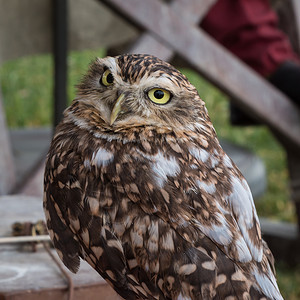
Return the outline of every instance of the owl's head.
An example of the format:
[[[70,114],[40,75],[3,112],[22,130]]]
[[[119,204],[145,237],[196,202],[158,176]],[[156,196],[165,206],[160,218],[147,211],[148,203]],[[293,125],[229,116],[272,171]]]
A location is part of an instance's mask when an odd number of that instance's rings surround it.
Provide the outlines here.
[[[107,129],[114,131],[118,131],[124,128],[142,126],[155,126],[163,128],[177,129],[181,128],[186,130],[188,126],[194,123],[207,118],[206,109],[195,88],[190,83],[185,76],[169,64],[153,56],[135,54],[133,55],[123,55],[115,57],[98,58],[91,64],[88,72],[78,86],[78,95],[74,102],[76,102],[76,111],[80,111],[80,114],[85,114],[85,119],[89,118],[91,122],[98,123],[98,126],[103,126]]]

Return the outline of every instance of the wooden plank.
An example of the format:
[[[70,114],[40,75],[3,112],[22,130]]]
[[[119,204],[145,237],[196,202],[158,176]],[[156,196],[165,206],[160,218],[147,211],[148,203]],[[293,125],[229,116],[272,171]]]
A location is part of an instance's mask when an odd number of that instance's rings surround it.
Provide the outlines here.
[[[49,148],[52,137],[52,130],[49,128],[23,128],[21,129],[14,129],[9,131],[9,136],[10,136],[12,152],[13,152],[16,172],[16,186],[13,192],[18,193],[27,182],[31,180],[34,172],[41,162],[45,160],[47,152]],[[42,184],[39,188],[42,189]]]
[[[293,6],[295,18],[297,29],[298,37],[299,47],[300,49],[300,1],[298,0],[291,0]]]
[[[14,187],[15,183],[16,183],[15,168],[10,142],[5,120],[5,114],[4,109],[2,105],[2,95],[0,89],[0,195],[4,195],[10,193]]]
[[[158,38],[156,38],[149,33],[144,33],[131,47],[127,52],[128,53],[149,54],[153,55],[163,60],[168,61],[171,59],[174,53],[172,49],[167,46],[163,41]]]
[[[295,204],[296,214],[298,217],[298,228],[300,233],[300,158],[299,153],[291,152],[292,151],[287,151],[288,168],[289,172],[290,182],[290,193],[291,199]]]
[[[66,280],[60,273],[58,268],[47,253],[41,248],[36,252],[32,252],[12,250],[8,251],[1,251],[0,264],[1,262],[0,281],[0,299],[18,300],[31,299],[67,299],[68,291]],[[71,277],[75,287],[74,292],[73,300],[88,299],[103,299],[116,300],[120,298],[113,290],[86,262],[83,262],[78,273],[74,274],[69,271],[67,271]],[[52,250],[53,254],[58,258],[56,252]]]
[[[161,38],[155,37],[148,32],[145,32],[129,50],[128,53],[151,54],[158,57],[163,60],[168,61],[173,57],[174,53],[173,49],[166,44]],[[170,3],[170,8],[174,10],[174,13],[183,18],[190,24],[195,24],[200,22],[210,8],[217,0],[208,0],[202,3],[197,0],[176,0]]]
[[[263,239],[266,241],[272,252],[276,261],[283,261],[291,265],[294,265],[300,263],[300,239],[297,228],[298,225],[284,222],[272,221],[265,218],[260,218],[260,222],[263,236]]]
[[[2,294],[0,292],[0,299],[3,300],[51,300],[56,299],[61,300],[65,300],[69,299],[68,296],[68,291],[66,288],[62,289],[55,288],[51,288],[51,289],[40,291],[33,289],[25,291],[27,292],[18,293],[10,292],[12,293]],[[110,286],[106,285],[99,284],[97,285],[93,285],[83,286],[79,288],[75,289],[72,300],[92,300],[96,299],[103,300],[121,300],[120,296],[117,295]]]
[[[213,4],[214,5],[217,1],[218,0],[207,0],[203,1],[195,0],[173,0],[175,1],[171,2],[170,7],[174,12],[177,16],[179,18],[184,19],[187,23],[192,24],[200,23],[200,22],[209,10]]]
[[[98,0],[109,6],[115,11],[129,19],[138,26],[149,31],[155,36],[159,37],[166,42],[167,46],[174,49],[177,53],[194,66],[196,70],[233,98],[239,106],[245,109],[268,125],[294,147],[300,150],[300,118],[299,111],[291,101],[283,94],[274,88],[272,85],[265,81],[252,70],[222,47],[199,28],[195,26],[191,26],[182,20],[167,6],[156,0],[149,1],[129,0],[125,1],[119,0]]]
[[[37,252],[27,251],[31,249],[22,245],[22,252],[17,245],[1,245],[0,266],[0,299],[56,299],[67,299],[67,284],[66,280],[60,272],[58,267],[44,249],[39,246]],[[10,196],[0,196],[0,236],[9,236],[11,232],[11,225],[15,222],[35,222],[44,218],[41,197],[31,197],[19,195],[12,195]],[[103,295],[103,299],[108,299],[115,300],[119,298],[113,290],[97,272],[84,261],[81,261],[81,265],[77,274],[72,273],[66,269],[67,273],[71,276],[74,284],[74,299],[97,299],[96,295]],[[54,249],[52,249],[53,254],[60,260]]]

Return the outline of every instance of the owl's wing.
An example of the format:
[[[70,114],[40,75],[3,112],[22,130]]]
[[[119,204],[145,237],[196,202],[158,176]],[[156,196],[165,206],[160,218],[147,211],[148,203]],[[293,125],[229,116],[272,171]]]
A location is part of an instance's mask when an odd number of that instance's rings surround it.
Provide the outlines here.
[[[69,203],[73,207],[80,203],[81,195],[80,187],[76,187],[71,188],[72,182],[77,182],[76,178],[66,172],[66,166],[60,162],[58,157],[54,156],[52,160],[47,162],[44,178],[44,199],[43,203],[47,226],[49,234],[59,256],[63,262],[71,271],[75,273],[78,271],[80,264],[81,248],[76,237],[70,228],[68,217],[68,207]]]
[[[125,276],[127,266],[126,265],[125,257],[123,247],[120,241],[105,223],[105,214],[100,218],[96,209],[92,206],[93,200],[91,196],[88,202],[85,190],[86,186],[82,186],[82,182],[88,182],[79,175],[84,164],[80,165],[81,160],[79,156],[65,152],[63,153],[53,154],[47,162],[45,170],[44,185],[45,190],[44,197],[44,209],[49,233],[58,254],[61,259],[68,269],[75,273],[78,271],[80,264],[80,257],[84,259],[105,279],[111,282],[115,290],[126,299],[135,299],[138,294],[129,289],[130,278]],[[99,180],[94,177],[91,182],[95,184],[95,188],[98,188]]]
[[[279,292],[274,275],[271,269],[267,245],[263,244],[258,218],[249,187],[245,180],[233,163],[220,147],[212,151],[201,148],[184,149],[176,143],[151,155],[143,155],[144,159],[148,159],[147,175],[140,176],[148,180],[140,183],[139,178],[135,178],[135,185],[129,188],[129,197],[136,201],[140,201],[141,206],[145,212],[150,211],[166,224],[170,225],[172,229],[163,231],[170,232],[166,236],[160,233],[160,250],[169,245],[170,249],[179,245],[180,238],[184,239],[186,244],[179,246],[182,255],[177,259],[178,268],[186,268],[188,273],[193,271],[198,274],[204,274],[202,268],[217,272],[213,280],[222,280],[224,284],[235,285],[231,290],[234,294],[240,287],[234,282],[237,280],[249,287],[244,290],[251,290],[250,296],[255,298],[260,293],[273,299],[282,299]],[[190,244],[189,250],[184,249]],[[176,256],[173,249],[174,261]],[[189,287],[196,290],[195,286]],[[254,286],[253,291],[249,286]],[[164,228],[161,224],[158,228]],[[182,267],[185,261],[186,266]],[[221,269],[224,273],[219,273]]]
[[[142,180],[147,182],[153,187],[148,192],[144,181],[138,188],[140,193],[146,193],[142,197],[141,204],[148,207],[152,206],[152,212],[159,214],[169,222],[173,224],[188,224],[200,230],[215,243],[233,260],[239,262],[247,262],[254,260],[258,262],[262,260],[263,251],[260,227],[251,192],[247,183],[232,161],[219,146],[218,150],[209,151],[202,148],[193,147],[185,149],[175,144],[170,147],[166,147],[165,151],[159,151],[153,155],[144,155],[143,159],[148,160],[147,174],[141,176]],[[151,198],[151,202],[142,200]]]
[[[248,246],[246,240],[249,236],[249,242],[256,239],[256,232],[250,233],[256,221],[249,224],[239,218],[241,209],[243,214],[252,213],[251,218],[256,218],[255,211],[239,208],[240,201],[245,201],[237,195],[247,191],[241,179],[234,189],[234,178],[240,178],[233,166],[224,167],[224,159],[217,162],[209,156],[181,150],[175,146],[149,155],[126,144],[119,147],[118,156],[102,148],[95,152],[94,159],[82,161],[82,157],[66,152],[57,155],[55,150],[48,158],[45,175],[45,194],[44,203],[48,227],[56,248],[66,266],[75,272],[78,268],[80,255],[86,260],[106,279],[111,282],[117,292],[126,299],[138,297],[148,299],[153,295],[157,298],[177,298],[184,285],[184,290],[193,289],[195,295],[213,295],[216,289],[221,298],[225,293],[232,294],[249,290],[249,285],[256,285],[256,289],[249,292],[252,297],[258,292],[258,279],[270,290],[271,298],[277,299],[275,278],[269,279],[270,275],[262,272],[263,267],[254,265],[254,271],[249,275],[253,279],[248,279],[238,266],[239,263],[255,261],[255,252]],[[246,234],[239,228],[245,226]],[[219,177],[222,168],[222,177]]]
[[[251,192],[247,183],[230,158],[225,154],[221,148],[215,149],[211,152],[201,148],[190,148],[189,152],[191,155],[190,160],[182,166],[190,176],[190,187],[185,191],[189,194],[190,204],[195,209],[194,220],[195,224],[210,238],[219,245],[221,245],[226,254],[236,261],[247,262],[254,260],[258,262],[262,260],[263,251],[260,227]],[[196,165],[196,173],[190,165]]]

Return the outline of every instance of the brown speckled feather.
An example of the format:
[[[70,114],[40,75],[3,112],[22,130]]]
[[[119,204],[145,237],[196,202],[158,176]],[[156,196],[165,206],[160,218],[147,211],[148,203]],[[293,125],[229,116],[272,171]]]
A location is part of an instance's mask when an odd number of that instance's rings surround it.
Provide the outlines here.
[[[272,255],[261,237],[259,223],[250,190],[245,180],[234,164],[221,148],[203,102],[195,89],[182,74],[168,64],[152,56],[138,55],[125,55],[114,58],[97,59],[79,86],[78,96],[66,111],[63,122],[58,126],[49,151],[45,172],[45,190],[44,205],[48,228],[55,247],[65,265],[75,273],[79,268],[80,258],[84,259],[104,277],[124,299],[282,299],[273,272]],[[164,104],[156,104],[148,93],[152,88],[170,92],[170,99]],[[103,82],[103,75],[108,70],[113,75],[113,82]],[[117,109],[117,117],[111,122],[111,117]],[[116,108],[116,103],[120,100],[120,108]]]

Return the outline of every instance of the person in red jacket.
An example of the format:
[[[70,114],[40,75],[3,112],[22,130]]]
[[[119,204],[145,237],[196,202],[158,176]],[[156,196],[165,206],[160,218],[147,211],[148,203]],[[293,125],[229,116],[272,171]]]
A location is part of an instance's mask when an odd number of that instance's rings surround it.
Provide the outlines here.
[[[271,8],[269,0],[219,0],[213,6],[203,20],[200,25],[205,31],[257,72],[268,79],[274,85],[289,97],[293,101],[300,106],[300,61],[299,57],[294,51],[288,38],[278,27],[278,18],[275,12]],[[249,124],[249,119],[242,112],[233,105],[231,105],[231,120],[233,124]]]

